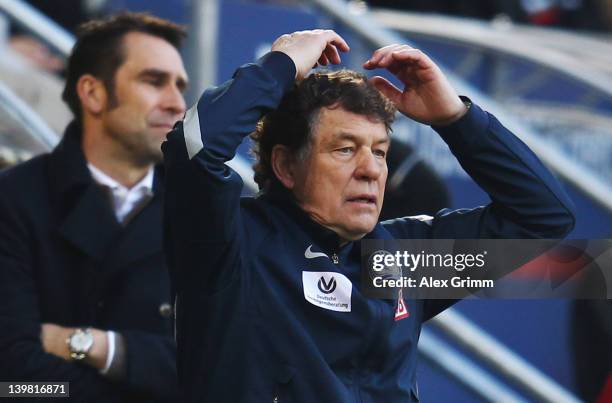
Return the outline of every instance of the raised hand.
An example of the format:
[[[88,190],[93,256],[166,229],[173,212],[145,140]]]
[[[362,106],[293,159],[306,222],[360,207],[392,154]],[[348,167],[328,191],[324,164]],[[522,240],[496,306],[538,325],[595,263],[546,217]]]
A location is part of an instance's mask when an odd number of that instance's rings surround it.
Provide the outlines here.
[[[404,90],[399,89],[383,77],[376,76],[371,79],[372,83],[397,106],[398,110],[412,119],[430,125],[444,126],[454,122],[464,115],[468,110],[439,68],[429,57],[419,50],[406,45],[399,45],[395,44],[384,47],[375,51],[370,59],[364,63],[363,68],[370,70],[381,68],[385,68],[397,77],[404,85]]]
[[[343,38],[332,30],[319,30],[301,31],[283,35],[276,39],[272,46],[272,51],[279,51],[288,55],[293,61],[296,67],[296,80],[300,81],[307,76],[310,71],[317,62],[322,65],[326,65],[330,63],[338,65],[341,61],[339,51],[345,52],[349,51],[349,47]]]

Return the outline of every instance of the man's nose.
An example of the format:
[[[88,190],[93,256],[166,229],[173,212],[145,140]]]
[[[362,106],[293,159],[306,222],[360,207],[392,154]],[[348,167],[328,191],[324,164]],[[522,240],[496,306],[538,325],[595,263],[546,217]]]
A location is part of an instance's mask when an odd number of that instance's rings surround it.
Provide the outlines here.
[[[382,158],[377,157],[371,150],[364,150],[359,157],[357,168],[355,174],[358,179],[367,180],[374,180],[378,179],[383,172],[386,166],[386,161]]]
[[[183,115],[186,109],[186,104],[182,92],[175,86],[168,86],[164,92],[162,103],[163,109],[177,115]]]

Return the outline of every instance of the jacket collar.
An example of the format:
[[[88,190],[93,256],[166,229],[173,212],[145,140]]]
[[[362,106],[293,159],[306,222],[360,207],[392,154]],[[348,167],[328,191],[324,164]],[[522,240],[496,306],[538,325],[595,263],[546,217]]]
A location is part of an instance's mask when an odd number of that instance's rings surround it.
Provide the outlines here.
[[[82,128],[78,122],[73,121],[67,126],[62,139],[53,151],[50,157],[49,172],[50,180],[53,185],[52,192],[57,201],[63,201],[63,198],[67,196],[76,189],[81,189],[95,183],[87,166],[87,162],[82,149]],[[162,193],[165,173],[162,165],[155,166],[155,174],[153,184],[153,191],[155,194]]]
[[[86,186],[93,182],[90,173],[87,169],[86,162],[81,146],[81,127],[76,121],[72,121],[67,127],[60,142],[50,155],[49,174],[54,196],[59,197],[63,195],[76,187],[81,187]]]

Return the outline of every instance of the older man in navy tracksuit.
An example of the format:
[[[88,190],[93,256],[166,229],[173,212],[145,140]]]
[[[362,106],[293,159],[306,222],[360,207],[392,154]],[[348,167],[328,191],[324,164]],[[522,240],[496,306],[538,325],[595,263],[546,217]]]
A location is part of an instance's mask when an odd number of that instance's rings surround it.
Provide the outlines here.
[[[320,73],[306,77],[314,64],[340,63],[339,51],[348,51],[347,43],[333,31],[314,30],[283,35],[274,42],[271,52],[256,63],[239,68],[231,81],[206,91],[163,145],[167,167],[166,226],[168,258],[177,295],[177,331],[179,376],[187,402],[417,402],[416,386],[417,344],[422,323],[446,307],[449,301],[406,300],[408,316],[396,317],[396,301],[365,298],[359,286],[360,250],[358,239],[367,238],[562,238],[574,225],[571,203],[556,180],[529,149],[492,116],[456,94],[436,65],[422,52],[399,44],[378,49],[364,65],[365,69],[386,68],[406,85],[402,91],[379,76],[368,81],[353,72]],[[387,175],[385,158],[389,144],[388,131],[394,107],[411,118],[433,126],[471,177],[490,195],[492,202],[486,206],[455,211],[443,210],[434,217],[405,217],[377,224]],[[256,178],[263,192],[258,198],[241,198],[242,180],[227,164],[246,135],[253,132],[258,158]],[[311,298],[318,290],[330,297],[326,300]]]

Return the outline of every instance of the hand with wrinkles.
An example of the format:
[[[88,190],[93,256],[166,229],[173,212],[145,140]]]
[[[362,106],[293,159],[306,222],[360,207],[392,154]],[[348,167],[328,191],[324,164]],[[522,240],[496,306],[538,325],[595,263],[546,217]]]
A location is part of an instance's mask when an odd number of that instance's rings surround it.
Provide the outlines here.
[[[379,68],[387,69],[405,85],[402,91],[384,78],[377,75],[370,80],[377,88],[395,104],[400,112],[412,119],[430,125],[443,126],[451,124],[460,118],[467,112],[467,108],[450,84],[440,69],[429,57],[419,50],[406,45],[393,44],[376,50],[370,59],[364,63],[363,67],[368,70]]]
[[[274,41],[271,50],[286,53],[293,61],[296,68],[296,80],[300,81],[305,78],[313,67],[318,63],[322,65],[337,64],[341,62],[339,51],[345,52],[349,51],[349,46],[341,36],[331,30],[319,30],[303,31],[283,35]]]
[[[383,68],[395,75],[404,85],[403,91],[399,89],[383,77],[375,76],[370,81],[395,104],[400,112],[417,121],[431,125],[443,126],[453,123],[466,113],[467,109],[437,65],[424,53],[407,45],[394,44],[376,50],[370,59],[364,63],[363,67],[368,70]],[[341,62],[339,51],[346,52],[350,49],[345,40],[332,30],[311,30],[282,35],[272,44],[272,51],[279,51],[288,55],[294,62],[296,69],[296,80],[299,81],[305,78],[317,63],[321,65],[337,64]]]

